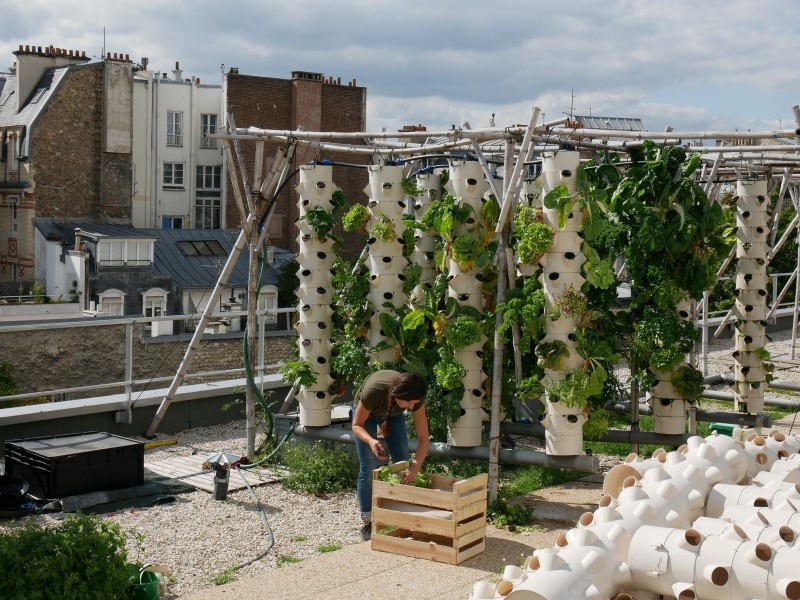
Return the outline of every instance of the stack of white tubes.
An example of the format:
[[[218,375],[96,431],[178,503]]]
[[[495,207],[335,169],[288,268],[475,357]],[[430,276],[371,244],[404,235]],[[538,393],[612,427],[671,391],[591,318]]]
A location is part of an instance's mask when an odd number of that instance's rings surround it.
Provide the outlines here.
[[[483,334],[478,342],[455,351],[455,358],[462,366],[465,373],[462,379],[465,389],[461,402],[461,417],[448,425],[448,444],[463,447],[472,447],[481,445],[482,425],[485,412],[482,407],[484,396],[483,384],[487,378],[483,370],[483,346],[487,340]],[[476,161],[459,161],[455,160],[450,163],[449,181],[444,186],[455,198],[458,205],[471,207],[472,213],[467,223],[458,224],[454,236],[465,235],[480,236],[477,228],[485,193],[490,187],[484,178],[481,164]],[[456,299],[459,304],[472,307],[480,311],[483,307],[483,282],[477,267],[473,266],[464,269],[451,259],[449,264],[448,279],[448,295]]]
[[[562,314],[555,305],[560,297],[571,288],[576,292],[580,291],[585,280],[581,273],[581,268],[586,259],[580,250],[582,241],[580,232],[584,214],[574,206],[565,220],[563,228],[559,226],[559,209],[543,209],[545,221],[554,231],[554,239],[550,251],[542,257],[540,264],[543,268],[540,279],[545,291],[546,299],[543,342],[562,341],[569,351],[569,357],[556,369],[545,369],[544,382],[556,382],[565,378],[570,370],[582,366],[583,360],[577,353],[575,331],[579,323],[579,316]],[[586,418],[582,407],[571,407],[545,394],[545,413],[542,423],[545,428],[546,453],[552,455],[577,455],[582,453],[583,432],[582,428]],[[545,194],[559,185],[565,185],[571,194],[577,194],[577,171],[579,164],[579,153],[572,151],[560,151],[555,154],[545,155],[543,162],[543,190]]]
[[[296,224],[299,230],[298,277],[301,285],[297,291],[299,321],[294,325],[299,335],[298,341],[300,358],[309,360],[317,382],[308,386],[302,386],[298,394],[300,424],[306,426],[328,426],[331,422],[330,408],[334,396],[329,390],[333,380],[330,374],[332,300],[334,291],[331,271],[335,258],[332,237],[320,238],[303,218],[309,211],[319,208],[330,212],[333,208],[332,195],[336,188],[332,182],[332,166],[304,165],[300,167],[300,183],[295,187],[299,194],[298,204],[300,217]]]
[[[775,444],[792,455],[773,461],[770,471],[765,470],[769,461],[760,456],[768,445],[746,445],[724,436],[692,437],[683,448],[673,452],[657,451],[647,460],[633,455],[607,473],[599,508],[582,516],[577,527],[557,537],[554,548],[536,550],[513,580],[505,577],[490,590],[481,582],[472,593],[471,600],[506,598],[513,600],[653,599],[657,598],[750,600],[763,599],[800,600],[800,555],[796,546],[800,522],[800,443],[796,438],[771,436]]]
[[[403,235],[405,228],[402,218],[406,205],[402,188],[403,168],[395,165],[370,165],[369,169],[369,182],[364,191],[369,198],[368,207],[371,214],[368,225],[369,231],[380,219],[390,223],[394,230],[394,238],[388,241],[369,237],[370,298],[374,313],[370,320],[370,344],[374,347],[383,342],[394,344],[380,327],[380,314],[391,311],[383,305],[387,303],[394,308],[406,304],[407,298],[403,290],[403,269],[409,263],[403,255]],[[376,353],[376,360],[388,362],[396,360],[396,353],[393,347],[384,349]]]

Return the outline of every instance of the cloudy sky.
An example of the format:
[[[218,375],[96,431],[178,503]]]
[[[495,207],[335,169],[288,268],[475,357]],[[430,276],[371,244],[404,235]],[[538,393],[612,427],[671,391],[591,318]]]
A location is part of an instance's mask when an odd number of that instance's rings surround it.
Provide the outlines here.
[[[444,0],[367,1],[361,0],[233,0],[225,3],[206,0],[0,0],[0,71],[6,71],[19,44],[48,45],[84,51],[98,58],[103,50],[128,54],[135,61],[147,56],[153,70],[170,71],[179,60],[185,77],[196,75],[205,83],[219,83],[221,67],[238,67],[241,74],[288,77],[293,70],[312,71],[357,82],[368,89],[368,130],[396,129],[405,124],[424,123],[430,128],[447,128],[469,121],[474,128],[488,126],[493,112],[497,126],[528,121],[532,105],[541,107],[548,121],[568,113],[641,118],[650,131],[661,131],[669,124],[677,131],[795,128],[791,107],[800,101],[800,2],[793,0],[546,0],[498,0],[491,2]]]

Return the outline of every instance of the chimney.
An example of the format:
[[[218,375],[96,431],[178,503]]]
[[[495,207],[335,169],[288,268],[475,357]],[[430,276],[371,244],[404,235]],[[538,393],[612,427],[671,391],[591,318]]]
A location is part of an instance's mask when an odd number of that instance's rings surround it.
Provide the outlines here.
[[[85,56],[85,52],[79,54],[77,51],[68,52],[61,49],[56,49],[52,46],[45,47],[43,51],[41,46],[20,45],[17,51],[12,52],[16,57],[17,89],[17,113],[24,108],[25,104],[36,89],[45,71],[50,68],[64,67],[88,63],[90,59]]]
[[[172,71],[174,80],[177,81],[181,81],[182,77],[182,71],[180,68],[179,63],[177,60],[175,64],[175,69]]]
[[[147,57],[143,57],[139,60],[141,60],[141,65],[146,71],[149,63],[149,58]]]

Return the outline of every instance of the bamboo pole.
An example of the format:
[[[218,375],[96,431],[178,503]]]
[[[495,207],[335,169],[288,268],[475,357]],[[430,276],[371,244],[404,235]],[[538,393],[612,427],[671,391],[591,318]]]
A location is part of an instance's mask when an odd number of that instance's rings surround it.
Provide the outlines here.
[[[533,107],[530,121],[525,131],[516,162],[514,164],[506,195],[501,206],[501,211],[495,231],[497,234],[502,232],[509,215],[511,207],[519,189],[521,178],[526,156],[532,141],[532,135],[541,111],[539,107]]]

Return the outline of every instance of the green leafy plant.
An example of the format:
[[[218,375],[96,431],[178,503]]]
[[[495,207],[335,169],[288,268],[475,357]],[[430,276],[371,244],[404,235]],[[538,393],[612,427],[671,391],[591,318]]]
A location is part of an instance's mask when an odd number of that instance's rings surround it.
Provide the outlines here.
[[[523,264],[535,265],[544,254],[551,248],[555,231],[548,225],[544,221],[541,209],[531,207],[520,203],[516,210],[514,219],[516,246],[516,252],[519,259]]]
[[[426,191],[424,187],[417,185],[416,177],[412,175],[403,179],[401,183],[401,187],[404,195],[415,197],[423,195]]]
[[[291,473],[281,483],[286,488],[315,494],[334,493],[354,487],[358,468],[357,463],[351,454],[341,447],[335,447],[332,451],[319,442],[309,444],[296,442],[284,445],[280,454],[280,459]]]
[[[671,381],[676,390],[686,400],[693,403],[698,401],[705,389],[703,382],[703,373],[691,365],[687,364],[682,364],[672,374]]]
[[[462,386],[462,380],[465,374],[463,366],[455,360],[451,353],[447,352],[445,347],[441,347],[439,351],[441,358],[433,367],[434,374],[439,385],[446,390],[455,390]]]
[[[422,267],[416,263],[410,263],[403,268],[403,278],[404,276],[402,287],[403,293],[407,296],[411,294],[415,287],[419,284],[422,272]]]
[[[333,212],[327,211],[321,207],[314,207],[308,211],[300,219],[305,221],[314,232],[314,236],[320,239],[324,239],[330,237],[332,231],[336,221]]]
[[[216,586],[224,585],[230,583],[236,579],[236,574],[237,570],[238,570],[236,566],[232,566],[223,569],[222,571],[216,574],[212,577],[212,581]]]
[[[367,222],[368,222],[371,214],[369,210],[366,206],[359,204],[354,204],[342,218],[342,225],[345,231],[352,232],[365,231]]]
[[[56,527],[38,524],[29,518],[18,526],[4,528],[0,533],[0,554],[3,558],[4,577],[0,577],[0,597],[10,599],[46,599],[67,598],[79,600],[100,598],[109,599],[126,599],[130,597],[129,578],[124,536],[116,523],[91,515],[69,515]]]
[[[390,483],[403,483],[399,473],[393,472],[390,467],[386,466],[378,468],[378,480]],[[432,485],[432,480],[430,474],[419,472],[411,483],[412,486],[424,488],[430,488]]]
[[[317,551],[321,553],[328,553],[337,551],[342,548],[342,543],[331,543],[329,544],[324,544],[317,547]]]
[[[308,359],[286,360],[280,370],[284,381],[293,385],[305,386],[309,386],[316,383],[316,375],[310,362]]]
[[[588,307],[588,301],[586,295],[579,290],[570,285],[563,292],[554,302],[554,306],[561,315],[569,317],[582,317]]]
[[[463,271],[467,271],[474,266],[483,249],[478,241],[470,234],[466,233],[458,236],[453,242],[452,249],[452,258],[459,266]]]
[[[568,407],[586,409],[590,404],[591,398],[601,394],[608,376],[604,368],[587,370],[577,369],[568,371],[565,378],[545,385],[548,400],[561,402]]]
[[[466,315],[459,315],[452,321],[448,323],[444,331],[445,337],[453,349],[457,350],[476,343],[480,341],[481,337],[481,331],[479,322],[473,317]]]
[[[295,557],[291,555],[281,554],[276,559],[276,566],[279,568],[288,564],[294,564],[302,562],[302,558]]]
[[[397,239],[394,226],[391,220],[384,214],[380,213],[373,223],[369,233],[371,237],[383,242],[391,242]]]
[[[564,360],[569,357],[570,353],[568,348],[564,342],[558,339],[548,342],[540,342],[535,349],[535,353],[538,359],[538,364],[543,368],[554,370],[560,370]]]

